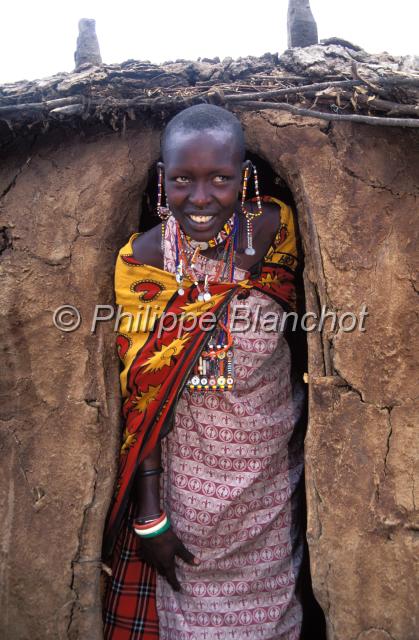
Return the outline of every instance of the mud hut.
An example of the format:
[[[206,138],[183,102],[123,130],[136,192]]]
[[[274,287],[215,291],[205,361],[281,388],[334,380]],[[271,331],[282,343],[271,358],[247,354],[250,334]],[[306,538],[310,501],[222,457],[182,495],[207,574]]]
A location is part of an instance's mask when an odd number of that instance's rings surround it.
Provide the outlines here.
[[[157,65],[131,60],[119,65],[81,63],[76,72],[0,86],[1,328],[3,339],[0,506],[1,510],[0,635],[8,640],[101,639],[100,584],[102,530],[114,480],[120,432],[119,364],[115,348],[114,317],[90,331],[96,305],[113,305],[113,268],[117,251],[133,231],[153,225],[153,169],[159,155],[159,135],[166,120],[176,111],[196,102],[209,101],[232,109],[242,119],[250,155],[262,164],[266,181],[295,203],[305,259],[304,284],[306,311],[359,312],[364,303],[368,308],[364,331],[344,331],[338,326],[308,332],[307,382],[309,390],[309,416],[306,443],[307,534],[314,593],[326,617],[328,640],[414,640],[418,633],[414,565],[417,560],[417,438],[413,438],[417,415],[417,291],[419,148],[419,72],[412,57],[372,56],[352,45],[332,41],[261,58],[184,60]],[[80,312],[80,325],[76,331],[59,330],[52,321],[55,310],[63,305],[73,305]],[[72,321],[69,315],[61,319],[61,329],[68,329]],[[112,316],[109,306],[101,307],[100,316]]]

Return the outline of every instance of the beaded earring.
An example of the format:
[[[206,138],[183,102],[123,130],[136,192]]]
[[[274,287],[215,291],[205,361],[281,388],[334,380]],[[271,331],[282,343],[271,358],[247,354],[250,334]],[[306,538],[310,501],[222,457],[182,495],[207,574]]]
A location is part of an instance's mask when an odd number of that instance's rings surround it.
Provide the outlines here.
[[[164,205],[162,204],[163,200],[163,171],[159,166],[158,171],[157,198],[157,213],[162,221],[161,230],[161,247],[164,252],[164,242],[166,222],[170,216],[171,212],[167,205],[167,199]]]
[[[254,218],[263,214],[262,203],[259,191],[259,187],[257,171],[255,165],[252,164],[256,200],[257,208],[257,212],[253,213],[248,210],[245,203],[246,200],[247,188],[250,172],[250,168],[246,167],[243,177],[243,182],[241,206],[242,212],[246,219],[246,224],[247,246],[245,250],[245,255],[255,255],[255,250],[253,247],[253,226],[252,222]]]

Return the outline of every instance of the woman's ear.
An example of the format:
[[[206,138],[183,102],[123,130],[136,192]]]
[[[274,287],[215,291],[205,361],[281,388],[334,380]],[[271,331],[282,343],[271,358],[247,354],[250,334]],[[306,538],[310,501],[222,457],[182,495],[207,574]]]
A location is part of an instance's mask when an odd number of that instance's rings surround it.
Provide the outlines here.
[[[249,169],[249,172],[252,168],[252,162],[249,160],[245,160],[242,164],[242,169],[243,173],[246,169]]]

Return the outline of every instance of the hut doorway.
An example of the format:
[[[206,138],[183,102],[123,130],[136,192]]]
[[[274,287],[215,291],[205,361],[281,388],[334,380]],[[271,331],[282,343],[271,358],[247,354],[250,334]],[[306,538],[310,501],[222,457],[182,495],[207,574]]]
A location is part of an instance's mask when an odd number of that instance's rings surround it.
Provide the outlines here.
[[[304,528],[304,555],[300,577],[300,587],[303,606],[303,623],[301,640],[326,640],[326,625],[324,613],[314,596],[310,571],[309,550],[306,540],[307,518],[306,498],[303,478],[299,511],[296,515],[298,525]],[[255,153],[247,152],[246,156],[254,163],[258,170],[260,193],[278,198],[286,204],[291,206],[296,215],[298,243],[298,252],[301,257],[299,270],[297,274],[297,292],[298,306],[300,314],[304,314],[306,310],[303,279],[304,255],[301,239],[301,235],[298,231],[298,212],[292,192],[287,183],[279,174],[275,172],[268,162]],[[144,232],[159,224],[160,220],[156,212],[157,198],[157,170],[155,165],[150,168],[147,183],[140,202],[139,219],[139,231]],[[307,344],[307,336],[298,323],[296,330],[288,331],[287,339],[292,355],[292,376],[302,379],[304,374],[308,369]],[[306,405],[304,415],[298,427],[304,438],[307,429],[308,419],[308,402],[306,397]],[[255,195],[250,190],[249,197]]]

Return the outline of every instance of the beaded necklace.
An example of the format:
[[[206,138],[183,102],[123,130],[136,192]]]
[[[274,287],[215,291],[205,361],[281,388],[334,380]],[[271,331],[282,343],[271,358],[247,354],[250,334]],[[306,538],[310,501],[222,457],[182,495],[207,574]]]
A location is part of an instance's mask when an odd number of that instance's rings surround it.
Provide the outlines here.
[[[190,390],[231,390],[234,382],[233,349],[233,340],[230,328],[230,304],[226,309],[219,320],[214,332],[210,335],[204,348],[194,367],[186,384]],[[178,283],[178,294],[183,296],[184,292],[182,285],[184,272],[193,281],[198,290],[198,300],[207,301],[211,299],[211,295],[208,289],[209,282],[228,281],[232,282],[234,277],[234,261],[237,244],[239,216],[234,214],[231,219],[231,230],[225,241],[223,254],[215,273],[210,279],[207,273],[203,282],[199,280],[194,270],[194,264],[201,249],[199,246],[191,247],[186,236],[182,233],[178,224],[176,230],[176,279]]]
[[[210,239],[207,241],[198,241],[185,234],[183,234],[188,244],[193,248],[199,247],[200,250],[205,250],[210,247],[214,247],[223,242],[229,237],[233,230],[234,224],[235,215],[234,212],[230,219],[226,222],[221,230],[217,233],[215,237]]]

